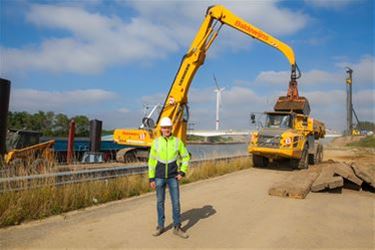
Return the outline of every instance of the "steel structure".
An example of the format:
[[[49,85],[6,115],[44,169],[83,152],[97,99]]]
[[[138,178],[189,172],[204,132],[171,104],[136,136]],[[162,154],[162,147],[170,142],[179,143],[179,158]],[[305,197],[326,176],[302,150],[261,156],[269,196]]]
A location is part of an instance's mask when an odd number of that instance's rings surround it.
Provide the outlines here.
[[[347,67],[346,73],[347,73],[346,83],[347,101],[346,99],[347,119],[347,123],[346,134],[348,135],[352,135],[353,127],[353,119],[352,115],[353,113],[352,94],[352,77],[353,71],[351,68]]]

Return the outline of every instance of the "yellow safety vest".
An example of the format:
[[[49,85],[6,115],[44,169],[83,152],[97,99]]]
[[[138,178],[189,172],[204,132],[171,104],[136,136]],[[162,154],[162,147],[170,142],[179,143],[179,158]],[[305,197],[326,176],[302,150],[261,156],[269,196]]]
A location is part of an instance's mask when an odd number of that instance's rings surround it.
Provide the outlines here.
[[[152,181],[156,178],[173,178],[179,174],[183,176],[187,173],[190,156],[184,144],[180,139],[172,135],[168,138],[164,137],[159,137],[154,140],[151,147],[150,152],[148,163],[148,173],[150,181]]]

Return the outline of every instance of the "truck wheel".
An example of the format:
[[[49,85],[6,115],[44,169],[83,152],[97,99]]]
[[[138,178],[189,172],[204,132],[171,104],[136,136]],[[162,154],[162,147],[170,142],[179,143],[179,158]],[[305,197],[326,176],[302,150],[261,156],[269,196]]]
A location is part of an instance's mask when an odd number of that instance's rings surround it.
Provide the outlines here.
[[[317,164],[321,162],[323,158],[323,147],[320,143],[319,145],[318,143],[316,153],[314,154],[309,154],[308,157],[308,163],[312,165]]]
[[[323,145],[320,145],[319,143],[319,148],[317,156],[317,162],[319,163],[323,161]]]
[[[305,145],[298,167],[300,169],[307,169],[308,167],[308,147],[309,146]]]
[[[256,155],[253,154],[252,156],[253,162],[253,166],[256,167],[262,167],[260,168],[266,167],[268,166],[269,160],[268,158],[262,156]]]
[[[308,164],[313,165],[315,165],[317,160],[317,154],[308,154]]]
[[[308,161],[310,165],[313,165],[318,164],[318,159],[319,151],[318,151],[314,154],[309,154]]]
[[[309,146],[305,145],[300,159],[291,159],[290,163],[293,168],[303,169],[307,169],[308,167],[309,154],[308,153],[308,147]]]

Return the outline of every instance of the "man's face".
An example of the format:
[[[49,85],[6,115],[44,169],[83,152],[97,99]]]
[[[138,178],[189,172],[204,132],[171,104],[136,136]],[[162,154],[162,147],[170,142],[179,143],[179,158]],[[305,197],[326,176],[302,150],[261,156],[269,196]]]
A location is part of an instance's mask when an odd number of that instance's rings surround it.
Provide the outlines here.
[[[169,137],[171,135],[172,127],[161,127],[162,136],[167,137]]]

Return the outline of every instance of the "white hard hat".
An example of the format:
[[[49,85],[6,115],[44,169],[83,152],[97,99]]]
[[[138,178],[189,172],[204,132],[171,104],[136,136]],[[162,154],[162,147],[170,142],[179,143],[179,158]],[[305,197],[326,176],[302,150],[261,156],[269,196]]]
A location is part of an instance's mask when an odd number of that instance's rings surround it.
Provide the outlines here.
[[[168,117],[163,117],[160,122],[160,126],[163,127],[170,127],[172,126],[172,122],[170,118]]]

